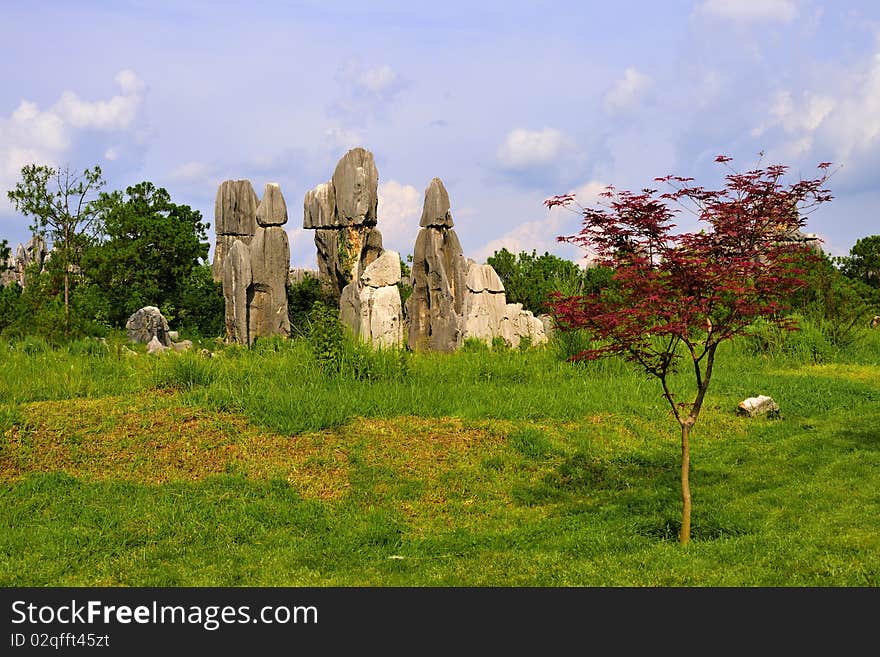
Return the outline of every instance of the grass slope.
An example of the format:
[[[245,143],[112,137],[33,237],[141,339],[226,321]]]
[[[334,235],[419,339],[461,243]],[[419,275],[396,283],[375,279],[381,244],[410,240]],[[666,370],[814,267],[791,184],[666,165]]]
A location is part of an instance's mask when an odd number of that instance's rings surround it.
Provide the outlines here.
[[[693,542],[683,549],[676,541],[679,511],[677,431],[655,384],[616,360],[579,366],[561,362],[554,349],[410,356],[365,380],[323,376],[303,343],[270,341],[254,350],[220,349],[210,361],[194,355],[153,357],[85,346],[64,350],[2,345],[6,362],[0,380],[0,581],[4,586],[46,585],[525,586],[878,586],[880,580],[880,353],[876,339],[861,350],[822,364],[752,357],[733,347],[722,353],[707,403],[692,438]],[[784,411],[780,420],[743,419],[732,412],[739,399],[761,393],[772,394]]]

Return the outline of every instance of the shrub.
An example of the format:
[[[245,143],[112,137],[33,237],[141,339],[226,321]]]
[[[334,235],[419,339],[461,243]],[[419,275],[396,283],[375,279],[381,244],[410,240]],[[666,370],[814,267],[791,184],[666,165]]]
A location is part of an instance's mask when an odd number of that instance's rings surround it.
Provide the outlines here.
[[[401,378],[408,373],[409,361],[409,353],[402,349],[376,349],[356,339],[340,321],[337,310],[317,301],[310,312],[306,337],[316,362],[325,375],[357,380],[392,380]]]
[[[155,387],[162,389],[172,389],[186,391],[209,384],[216,378],[216,372],[211,366],[210,361],[190,352],[178,354],[169,354],[161,359],[156,370]]]

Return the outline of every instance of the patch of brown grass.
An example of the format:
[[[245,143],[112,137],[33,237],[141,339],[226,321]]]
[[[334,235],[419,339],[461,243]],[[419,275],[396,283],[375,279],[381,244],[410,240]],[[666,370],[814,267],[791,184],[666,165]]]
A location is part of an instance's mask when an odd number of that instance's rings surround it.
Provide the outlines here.
[[[151,393],[133,396],[41,402],[20,405],[18,409],[22,421],[6,431],[0,450],[0,481],[13,482],[33,472],[63,471],[89,480],[122,479],[154,484],[177,480],[196,480],[222,473],[237,473],[252,479],[282,478],[296,486],[304,497],[330,499],[340,498],[349,487],[347,453],[323,433],[294,436],[283,436],[254,426],[241,416],[182,406],[174,395]]]

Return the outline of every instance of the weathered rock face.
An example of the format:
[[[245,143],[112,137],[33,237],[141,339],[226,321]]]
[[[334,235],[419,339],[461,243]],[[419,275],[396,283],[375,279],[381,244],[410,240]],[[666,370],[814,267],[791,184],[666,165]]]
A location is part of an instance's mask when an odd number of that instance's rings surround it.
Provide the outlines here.
[[[267,183],[264,190],[264,195],[257,208],[256,213],[256,221],[259,226],[279,226],[285,224],[288,219],[288,215],[286,203],[280,189],[280,186],[276,183]]]
[[[169,324],[158,308],[154,306],[146,306],[133,313],[126,322],[126,330],[129,340],[138,343],[149,343],[155,339],[163,346],[170,346],[172,342],[169,332]]]
[[[10,253],[5,262],[0,262],[0,271],[0,285],[4,286],[15,282],[21,287],[26,287],[26,269],[35,264],[41,271],[44,264],[48,261],[50,253],[42,237],[35,235],[25,244],[19,243],[15,251]]]
[[[362,274],[343,289],[340,298],[340,319],[353,333],[374,346],[386,348],[403,346],[403,318],[401,301],[397,284],[401,279],[400,255],[394,251],[384,251],[372,263],[366,266]]]
[[[232,245],[223,263],[223,289],[225,301],[225,322],[227,341],[242,344],[250,344],[249,330],[248,291],[252,282],[252,276],[250,252],[247,244],[240,240],[235,240]]]
[[[355,148],[346,153],[337,164],[331,181],[319,185],[305,194],[303,228],[315,230],[319,278],[325,283],[329,296],[338,300],[344,288],[350,283],[382,252],[382,234],[376,229],[378,200],[378,174],[372,154],[363,148]]]
[[[249,324],[249,335],[251,343],[257,337],[273,335],[289,335],[290,329],[287,307],[287,278],[290,261],[290,252],[287,232],[279,226],[271,226],[266,228],[259,227],[249,248],[251,261],[252,282],[248,292]]]
[[[158,338],[159,337],[154,336],[147,344],[147,354],[159,354],[168,351],[170,347],[163,344]]]
[[[420,227],[427,227],[431,226],[451,228],[453,224],[452,216],[450,210],[451,206],[447,190],[440,179],[435,177],[431,181],[426,189],[423,206],[423,210],[420,222]]]
[[[466,283],[466,292],[462,322],[462,339],[475,338],[490,343],[492,338],[501,334],[501,324],[505,316],[507,306],[503,284],[494,269],[489,264],[481,265],[470,260]]]
[[[250,345],[256,338],[273,335],[288,335],[290,330],[287,308],[287,289],[290,264],[290,250],[287,232],[281,227],[287,220],[286,204],[278,184],[267,183],[262,201],[252,203],[247,191],[252,189],[248,181],[234,181],[245,185],[229,185],[227,181],[221,185],[218,195],[218,205],[229,206],[228,199],[242,196],[247,199],[248,213],[253,206],[253,229],[249,235],[225,235],[231,240],[223,257],[221,273],[226,304],[225,319],[227,341]]]
[[[333,174],[331,183],[335,192],[337,225],[346,226],[366,225],[373,226],[377,223],[378,189],[378,174],[372,153],[362,148],[356,148],[347,152],[339,161]]]
[[[215,281],[221,281],[223,274],[223,261],[236,238],[248,245],[256,231],[259,200],[249,180],[226,180],[219,186],[215,201],[215,225],[216,241],[212,271]],[[284,209],[286,217],[286,205]]]
[[[528,339],[532,345],[542,344],[547,341],[542,321],[534,316],[530,311],[524,310],[521,303],[507,304],[504,317],[501,322],[500,329],[500,334],[511,347],[518,347],[523,339]]]
[[[536,317],[529,311],[523,309],[522,304],[507,304],[502,282],[493,268],[487,264],[480,265],[469,260],[464,313],[462,319],[462,339],[475,338],[490,343],[494,337],[501,336],[511,347],[518,347],[523,339],[528,339],[531,344],[541,344],[548,341],[544,323],[540,317]]]
[[[420,230],[414,247],[412,271],[412,293],[406,302],[407,330],[407,344],[412,350],[453,351],[460,346],[462,339],[462,323],[468,263],[463,254],[460,242],[452,226],[452,216],[449,210],[448,194],[439,178],[434,178],[426,190]]]

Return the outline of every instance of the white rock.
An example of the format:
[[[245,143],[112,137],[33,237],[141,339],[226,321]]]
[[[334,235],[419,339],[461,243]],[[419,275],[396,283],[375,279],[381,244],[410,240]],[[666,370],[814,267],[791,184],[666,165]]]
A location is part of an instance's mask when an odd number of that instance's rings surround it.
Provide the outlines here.
[[[160,342],[155,335],[147,344],[147,354],[156,354],[166,352],[171,348],[164,345]]]
[[[372,263],[368,265],[360,276],[360,282],[364,285],[376,288],[395,285],[401,281],[401,270],[400,257],[398,252],[389,250],[385,250]]]
[[[748,398],[740,402],[737,408],[737,413],[750,417],[754,417],[762,415],[775,416],[779,414],[780,409],[778,405],[771,397],[764,395]]]

